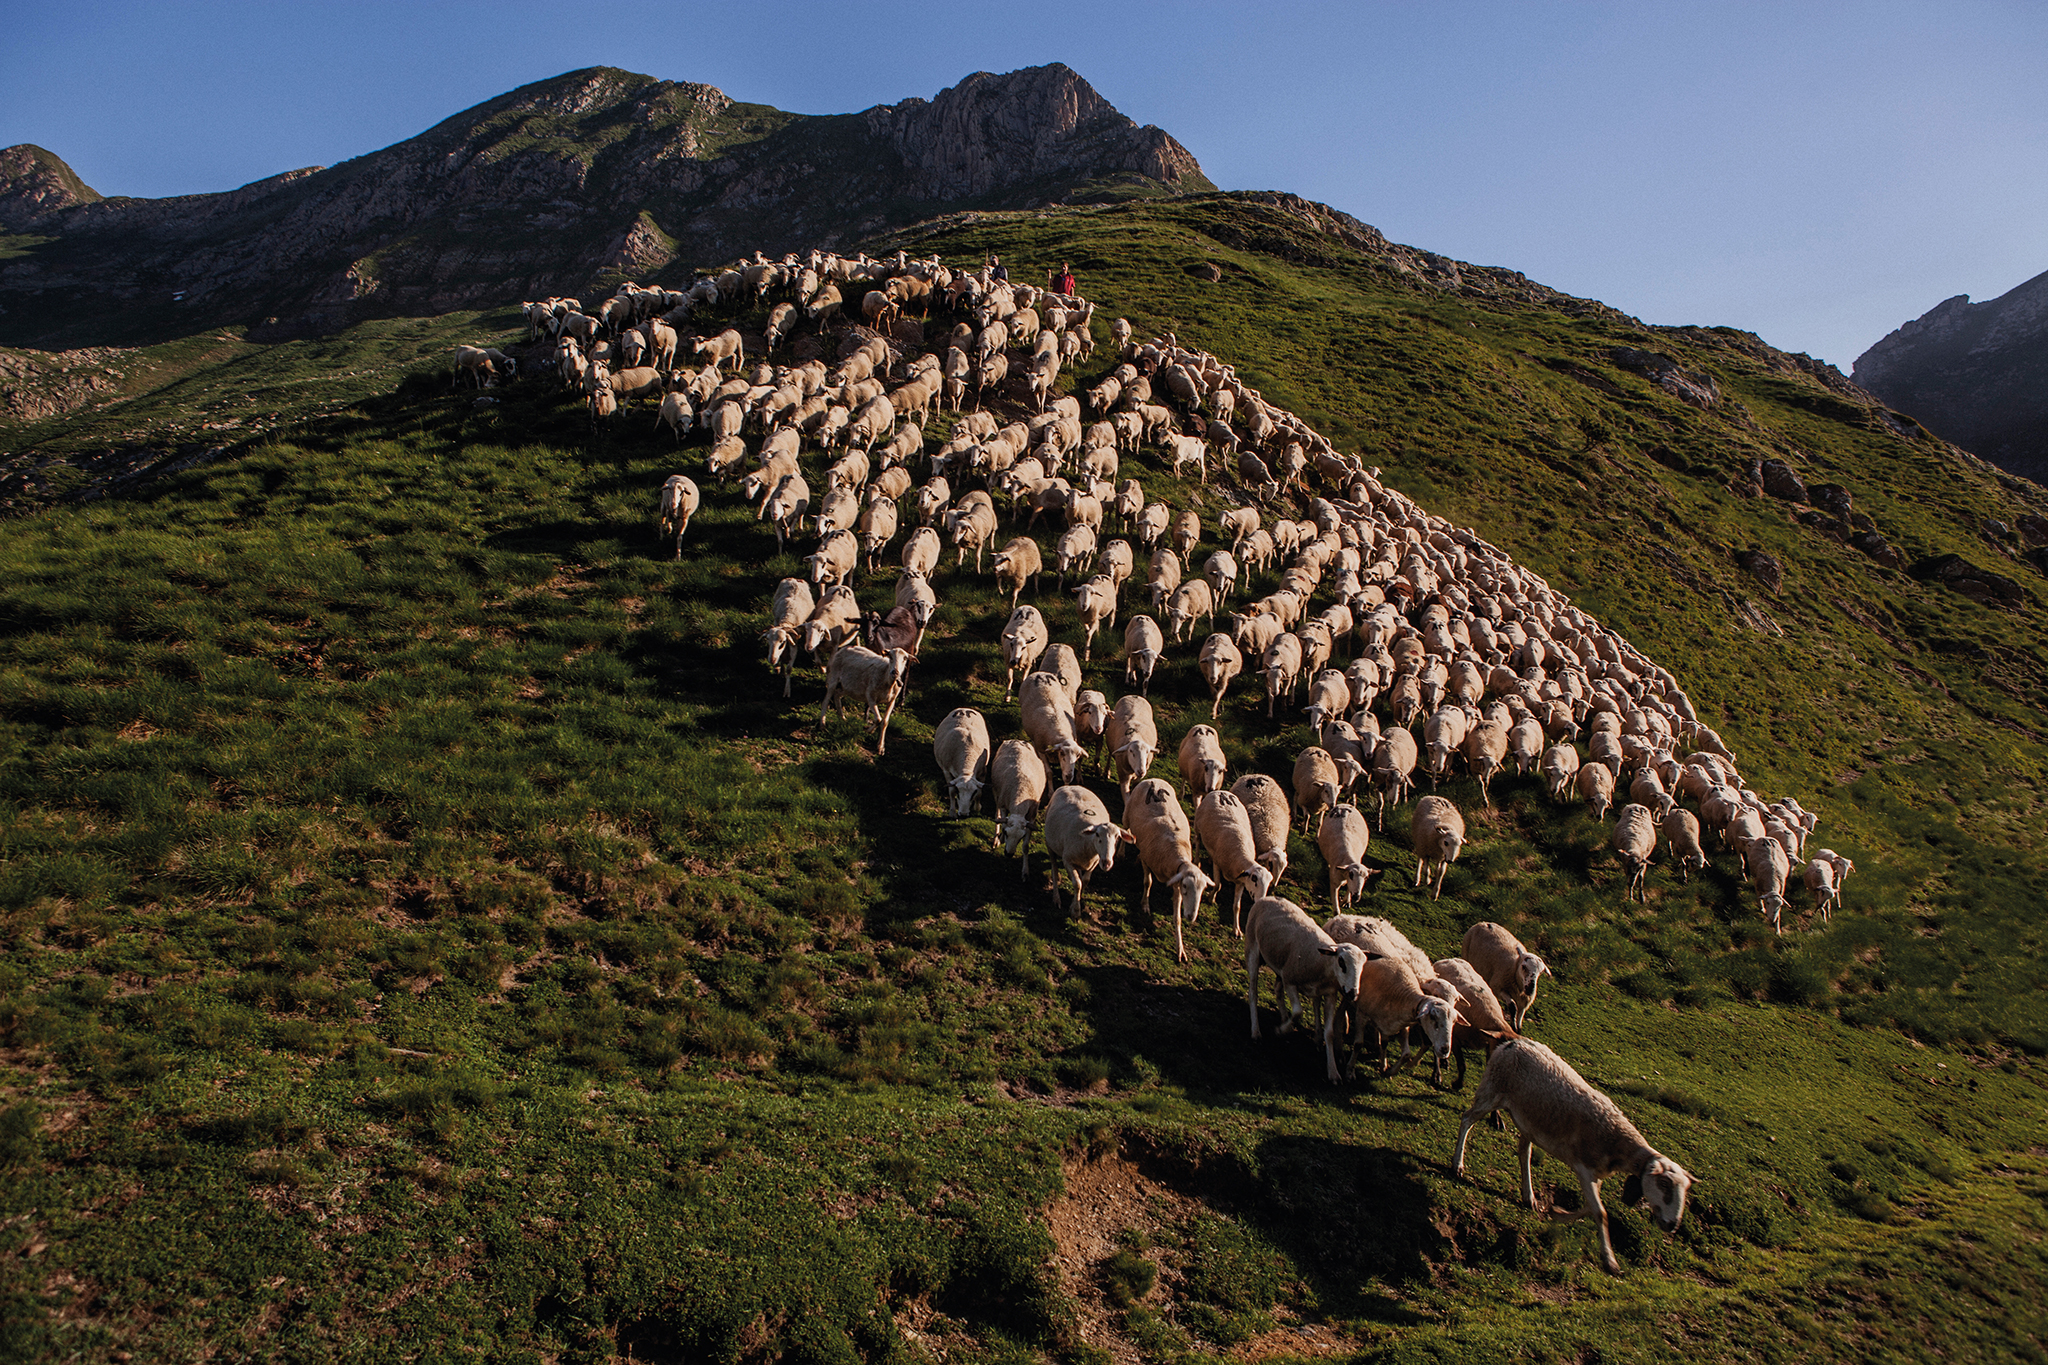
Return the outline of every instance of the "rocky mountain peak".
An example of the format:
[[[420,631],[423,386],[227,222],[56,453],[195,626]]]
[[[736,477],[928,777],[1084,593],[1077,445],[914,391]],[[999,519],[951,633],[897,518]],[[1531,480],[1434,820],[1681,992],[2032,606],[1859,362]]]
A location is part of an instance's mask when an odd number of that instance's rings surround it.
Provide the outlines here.
[[[22,232],[59,210],[102,200],[103,196],[84,183],[60,157],[34,144],[20,144],[0,150],[0,230]]]

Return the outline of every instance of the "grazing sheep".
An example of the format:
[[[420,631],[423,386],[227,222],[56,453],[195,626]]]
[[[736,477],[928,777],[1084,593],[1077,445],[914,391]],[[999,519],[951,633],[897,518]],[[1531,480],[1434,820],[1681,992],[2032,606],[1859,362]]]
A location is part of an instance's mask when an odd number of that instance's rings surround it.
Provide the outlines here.
[[[1050,779],[1044,762],[1036,749],[1027,741],[1010,739],[997,750],[991,768],[998,842],[1004,856],[1021,856],[1020,880],[1028,880],[1029,844],[1031,829],[1044,803]]]
[[[1182,925],[1196,920],[1201,900],[1214,883],[1194,863],[1189,822],[1169,784],[1160,779],[1144,779],[1127,791],[1122,824],[1137,846],[1144,875],[1139,906],[1148,911],[1155,882],[1167,884],[1176,893],[1174,918],[1177,962],[1186,960]]]
[[[1242,938],[1242,908],[1248,891],[1253,902],[1268,894],[1274,880],[1271,870],[1260,862],[1250,813],[1235,795],[1219,788],[1209,790],[1198,800],[1193,822],[1202,847],[1214,866],[1217,886],[1232,885],[1233,933]]]
[[[1051,673],[1059,679],[1071,702],[1077,703],[1083,677],[1080,662],[1071,647],[1063,643],[1050,644],[1042,656],[1036,671]]]
[[[1507,758],[1514,765],[1516,776],[1525,776],[1537,765],[1544,752],[1546,736],[1542,724],[1533,717],[1528,717],[1516,723],[1510,730],[1507,739]]]
[[[1632,802],[1619,810],[1615,828],[1609,842],[1628,875],[1625,899],[1647,903],[1645,884],[1648,868],[1657,843],[1656,821],[1650,809],[1642,804]]]
[[[992,566],[999,590],[1006,589],[1010,591],[1013,611],[1024,588],[1033,581],[1042,568],[1042,554],[1036,541],[1027,536],[1014,537],[995,557]]]
[[[1345,788],[1361,774],[1355,761],[1347,758],[1341,761],[1319,746],[1308,746],[1297,754],[1292,776],[1295,808],[1301,812],[1304,833],[1309,832],[1315,814],[1338,804]]]
[[[1622,1198],[1624,1206],[1646,1201],[1657,1223],[1668,1234],[1681,1222],[1692,1178],[1683,1168],[1651,1147],[1618,1107],[1546,1046],[1519,1036],[1501,1043],[1490,1056],[1471,1107],[1462,1116],[1452,1162],[1453,1175],[1463,1176],[1466,1145],[1473,1126],[1504,1107],[1518,1129],[1523,1200],[1532,1211],[1538,1207],[1533,1177],[1533,1153],[1536,1148],[1567,1164],[1578,1178],[1582,1193],[1582,1207],[1568,1214],[1550,1213],[1553,1221],[1595,1220],[1603,1268],[1616,1275],[1621,1271],[1610,1241],[1606,1210],[1600,1198],[1599,1183],[1612,1174],[1627,1172]]]
[[[1385,1042],[1399,1037],[1404,1059],[1410,1057],[1407,1032],[1418,1025],[1426,1038],[1434,1074],[1440,1079],[1443,1064],[1450,1059],[1455,1027],[1466,1022],[1445,999],[1424,989],[1423,981],[1435,979],[1425,954],[1422,958],[1423,972],[1404,958],[1374,955],[1372,948],[1350,936],[1356,925],[1374,923],[1355,916],[1335,915],[1325,922],[1325,930],[1336,943],[1357,947],[1369,957],[1361,971],[1350,1042],[1354,1051],[1366,1041],[1367,1027],[1372,1028],[1377,1073],[1385,1077],[1393,1069],[1385,1054]]]
[[[1465,840],[1465,825],[1462,815],[1448,798],[1427,795],[1417,802],[1411,823],[1412,845],[1418,860],[1414,886],[1424,885],[1426,868],[1431,862],[1437,865],[1433,899],[1440,899],[1443,880],[1450,863],[1456,860]]]
[[[1118,699],[1108,719],[1105,730],[1107,751],[1120,775],[1120,790],[1128,796],[1134,784],[1144,780],[1159,747],[1156,726],[1150,702],[1143,696],[1126,695]]]
[[[798,472],[782,476],[764,500],[760,518],[772,522],[776,528],[779,554],[786,548],[788,540],[799,528],[810,504],[809,486]]]
[[[1005,697],[1009,696],[1018,679],[1031,673],[1049,641],[1049,631],[1038,607],[1026,604],[1014,608],[1001,637],[1001,648],[1007,671]]]
[[[1385,814],[1389,804],[1398,805],[1412,787],[1418,755],[1413,735],[1403,727],[1386,731],[1374,754],[1371,777],[1378,794],[1377,827],[1383,831]]]
[[[795,657],[803,638],[805,625],[817,607],[809,586],[803,579],[783,578],[778,585],[771,608],[771,622],[760,638],[770,648],[768,661],[772,672],[779,669],[784,683],[783,698],[791,696],[791,678]]]
[[[985,718],[977,709],[962,707],[953,711],[941,721],[935,732],[934,745],[935,758],[948,786],[949,812],[957,817],[970,815],[980,792],[988,781],[991,745]]]
[[[1079,586],[1074,592],[1084,633],[1083,662],[1092,660],[1092,640],[1097,631],[1105,622],[1113,626],[1116,613],[1116,594],[1114,581],[1106,575],[1098,573]]]
[[[1219,714],[1221,702],[1231,681],[1241,672],[1243,660],[1241,654],[1228,635],[1214,632],[1205,640],[1198,657],[1198,667],[1212,698],[1212,720]]]
[[[825,536],[816,552],[803,558],[809,566],[813,581],[822,586],[845,582],[850,576],[858,560],[859,552],[857,537],[851,530],[834,530]]]
[[[1296,689],[1302,667],[1302,650],[1300,636],[1293,634],[1282,634],[1275,637],[1262,658],[1261,671],[1265,683],[1268,702],[1268,719],[1273,716],[1275,703],[1282,696],[1291,697]]]
[[[1063,870],[1072,876],[1076,887],[1073,903],[1065,908],[1070,914],[1081,910],[1088,882],[1095,871],[1112,871],[1118,842],[1135,842],[1131,835],[1112,822],[1100,799],[1087,788],[1069,784],[1056,789],[1047,803],[1044,839],[1054,866],[1052,893],[1056,908],[1060,908],[1060,874]]]
[[[1495,922],[1481,922],[1468,929],[1462,940],[1462,955],[1489,985],[1505,1006],[1512,1010],[1512,1023],[1519,1032],[1537,996],[1541,977],[1549,970],[1543,959],[1528,951],[1509,930]]]
[[[1708,864],[1700,842],[1700,827],[1697,818],[1690,812],[1674,806],[1664,815],[1661,826],[1664,841],[1669,845],[1673,860],[1680,873],[1682,883],[1688,882],[1690,871],[1703,868]]]
[[[1216,606],[1220,609],[1225,605],[1238,576],[1239,568],[1235,557],[1230,551],[1218,550],[1210,555],[1204,563],[1203,576],[1211,588]]]
[[[700,505],[700,495],[696,483],[685,476],[676,473],[666,479],[660,492],[658,511],[658,534],[665,538],[673,533],[674,541],[674,558],[679,562],[681,542],[690,520]]]
[[[1383,870],[1369,867],[1364,860],[1370,837],[1365,819],[1355,805],[1341,803],[1327,810],[1317,832],[1317,842],[1329,873],[1333,912],[1343,913],[1346,895],[1355,906],[1373,877],[1379,876]]]
[[[1437,980],[1448,984],[1457,997],[1454,1004],[1465,1022],[1453,1032],[1452,1046],[1457,1068],[1451,1089],[1462,1090],[1465,1078],[1465,1052],[1470,1043],[1479,1043],[1488,1058],[1501,1042],[1519,1035],[1507,1018],[1507,1013],[1492,989],[1472,965],[1461,957],[1436,960],[1432,965]]]
[[[1126,669],[1125,682],[1139,684],[1142,694],[1149,695],[1149,685],[1154,670],[1164,648],[1165,638],[1157,623],[1149,615],[1139,614],[1127,621],[1125,636]]]
[[[1576,750],[1570,743],[1559,743],[1546,750],[1542,759],[1542,773],[1553,800],[1564,801],[1570,797],[1575,777],[1580,769],[1580,761]]]
[[[1178,748],[1178,766],[1191,797],[1197,798],[1209,792],[1222,790],[1227,763],[1218,732],[1212,726],[1197,724],[1187,731]]]
[[[901,696],[910,659],[908,652],[902,649],[892,649],[882,655],[859,645],[847,645],[834,653],[827,667],[825,699],[820,714],[821,725],[836,706],[843,712],[845,701],[850,698],[865,705],[870,717],[880,719],[877,755],[886,753],[886,734],[890,718]]]
[[[1287,843],[1291,828],[1291,810],[1288,797],[1278,782],[1266,774],[1252,773],[1240,777],[1230,788],[1243,804],[1251,820],[1259,861],[1270,869],[1275,885],[1284,876],[1288,866]]]
[[[1147,590],[1150,608],[1156,612],[1163,607],[1180,586],[1182,575],[1181,559],[1172,549],[1163,547],[1151,553]]]
[[[997,516],[987,494],[978,490],[963,496],[960,505],[945,511],[942,516],[942,530],[948,541],[956,547],[956,569],[963,563],[966,549],[973,548],[977,555],[976,573],[981,572],[984,550],[998,530]]]
[[[1074,728],[1074,706],[1064,686],[1056,676],[1040,672],[1027,674],[1018,691],[1021,728],[1050,764],[1058,766],[1063,784],[1072,784],[1086,753],[1079,743]]]
[[[1463,748],[1468,770],[1478,783],[1484,805],[1491,811],[1490,780],[1503,764],[1508,752],[1508,736],[1505,728],[1490,720],[1472,729],[1466,736]]]
[[[1757,836],[1740,846],[1747,876],[1760,899],[1761,913],[1772,925],[1774,934],[1781,935],[1785,888],[1790,872],[1790,861],[1781,843],[1766,836]]]
[[[1340,1079],[1334,1041],[1339,1014],[1356,1007],[1361,974],[1366,964],[1365,952],[1351,944],[1338,945],[1299,905],[1282,897],[1267,896],[1254,901],[1245,923],[1247,999],[1253,1041],[1262,1037],[1258,1013],[1258,987],[1261,968],[1271,965],[1280,982],[1289,1014],[1279,1031],[1284,1035],[1300,1024],[1302,993],[1309,993],[1323,1009],[1327,1079],[1334,1084]]]
[[[1604,822],[1607,811],[1612,801],[1614,782],[1614,773],[1605,763],[1589,762],[1578,770],[1575,780],[1579,794],[1593,804],[1595,819]]]
[[[1094,746],[1099,764],[1100,758],[1100,745],[1105,735],[1110,708],[1108,700],[1102,692],[1090,689],[1081,691],[1075,699],[1075,731],[1078,742],[1084,746]]]
[[[1817,857],[1802,870],[1802,879],[1824,923],[1830,921],[1832,909],[1839,903],[1839,887],[1836,881],[1836,867],[1832,861]]]
[[[1173,592],[1168,609],[1168,624],[1172,640],[1177,643],[1187,638],[1194,618],[1199,615],[1213,623],[1214,605],[1212,590],[1207,582],[1196,579],[1183,582]]]

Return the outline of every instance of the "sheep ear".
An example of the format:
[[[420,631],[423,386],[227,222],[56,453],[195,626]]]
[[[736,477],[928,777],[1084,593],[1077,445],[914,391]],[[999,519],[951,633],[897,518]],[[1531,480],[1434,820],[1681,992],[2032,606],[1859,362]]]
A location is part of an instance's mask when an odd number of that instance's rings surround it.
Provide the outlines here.
[[[1129,828],[1115,827],[1117,836],[1123,842],[1136,845],[1137,841],[1135,834]]]
[[[1643,1202],[1644,1198],[1642,1178],[1640,1174],[1631,1174],[1625,1182],[1621,1194],[1623,1207],[1632,1208]]]
[[[1337,955],[1337,949],[1333,946],[1328,947],[1322,947],[1318,950],[1321,955],[1333,957]]]

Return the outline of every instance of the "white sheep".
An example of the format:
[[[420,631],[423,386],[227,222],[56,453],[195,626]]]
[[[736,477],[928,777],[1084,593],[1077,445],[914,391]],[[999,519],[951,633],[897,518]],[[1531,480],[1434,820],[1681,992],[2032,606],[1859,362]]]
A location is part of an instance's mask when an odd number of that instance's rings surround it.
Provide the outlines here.
[[[1240,777],[1230,788],[1244,805],[1252,824],[1259,861],[1270,869],[1275,885],[1283,877],[1289,864],[1287,843],[1291,828],[1291,809],[1288,797],[1276,780],[1264,774],[1252,773]]]
[[[1782,935],[1782,917],[1786,885],[1790,872],[1790,861],[1781,842],[1760,834],[1739,846],[1751,885],[1759,896],[1762,916],[1770,921],[1775,934]]]
[[[1038,607],[1026,604],[1014,609],[1001,636],[1001,647],[1007,671],[1005,697],[1009,696],[1018,679],[1031,673],[1049,641],[1049,631]]]
[[[1259,861],[1259,852],[1250,812],[1232,792],[1214,788],[1203,795],[1197,803],[1193,823],[1203,849],[1215,869],[1216,885],[1232,885],[1233,933],[1242,938],[1242,911],[1247,891],[1252,902],[1268,894],[1275,878],[1269,868]]]
[[[1542,774],[1553,800],[1562,801],[1569,798],[1575,777],[1581,766],[1577,750],[1570,743],[1559,743],[1546,750],[1541,761]]]
[[[1340,1080],[1334,1040],[1340,1013],[1356,1007],[1361,973],[1367,961],[1364,951],[1351,944],[1338,945],[1298,904],[1281,897],[1267,896],[1254,901],[1245,923],[1247,998],[1252,1040],[1262,1038],[1258,1009],[1259,972],[1271,965],[1284,993],[1288,1016],[1279,1029],[1285,1035],[1301,1023],[1301,996],[1307,992],[1323,1010],[1327,1078],[1332,1084]]]
[[[1592,803],[1596,820],[1604,821],[1612,800],[1615,781],[1613,770],[1603,762],[1589,762],[1578,769],[1575,780],[1580,795]]]
[[[1028,536],[1012,538],[996,556],[991,564],[998,588],[1009,592],[1014,610],[1024,588],[1032,582],[1043,567],[1042,553],[1036,541]]]
[[[1503,1003],[1513,1011],[1512,1024],[1520,1031],[1536,998],[1541,977],[1550,971],[1543,959],[1531,952],[1504,926],[1493,922],[1479,922],[1466,931],[1462,941],[1462,955],[1480,974]]]
[[[1214,883],[1194,862],[1189,821],[1170,785],[1161,779],[1146,779],[1133,785],[1126,795],[1122,825],[1136,845],[1144,875],[1139,908],[1148,912],[1154,883],[1165,883],[1174,892],[1174,920],[1177,961],[1186,962],[1183,925],[1196,921],[1201,900]]]
[[[1035,671],[1025,677],[1018,691],[1020,719],[1025,734],[1049,763],[1058,766],[1063,784],[1072,784],[1086,752],[1079,743],[1074,728],[1074,705],[1064,686],[1055,675]]]
[[[864,704],[870,717],[880,719],[877,754],[885,754],[888,723],[902,694],[910,657],[906,650],[892,649],[882,655],[859,645],[847,645],[834,653],[827,667],[825,697],[820,716],[821,725],[836,705],[843,711],[845,700],[851,699]]]
[[[1371,776],[1378,793],[1377,826],[1383,831],[1386,810],[1390,804],[1398,805],[1412,788],[1418,753],[1413,735],[1406,728],[1394,728],[1385,732],[1379,745],[1374,753]]]
[[[783,677],[785,699],[791,696],[791,679],[795,657],[802,644],[806,623],[817,608],[809,584],[801,579],[791,577],[780,580],[772,602],[769,625],[760,638],[769,648],[768,662],[772,672],[779,669]]]
[[[1212,726],[1197,724],[1187,731],[1178,747],[1177,760],[1182,777],[1191,798],[1198,798],[1207,793],[1223,789],[1227,763],[1218,732]]]
[[[1646,876],[1657,842],[1657,824],[1651,811],[1646,805],[1632,802],[1619,810],[1615,827],[1610,838],[1610,844],[1628,875],[1625,900],[1636,900],[1646,904]]]
[[[1425,970],[1419,973],[1414,963],[1395,957],[1373,955],[1373,950],[1350,935],[1356,916],[1335,915],[1325,922],[1325,931],[1338,943],[1357,947],[1369,956],[1360,974],[1351,1041],[1354,1050],[1365,1042],[1368,1025],[1374,1030],[1374,1049],[1380,1075],[1388,1075],[1392,1068],[1385,1054],[1385,1043],[1399,1037],[1404,1058],[1409,1058],[1408,1029],[1419,1026],[1426,1038],[1435,1074],[1440,1078],[1443,1064],[1450,1059],[1455,1028],[1466,1021],[1448,1001],[1423,989],[1423,981],[1435,978],[1426,956],[1421,957]]]
[[[658,534],[665,538],[672,534],[674,539],[674,558],[679,561],[681,541],[692,517],[700,505],[700,495],[696,483],[685,476],[676,473],[666,479],[660,492],[658,511]]]
[[[1105,729],[1107,752],[1119,775],[1120,789],[1127,797],[1134,784],[1144,780],[1160,747],[1153,710],[1147,698],[1128,694],[1118,699],[1108,718]]]
[[[1600,1198],[1599,1183],[1612,1174],[1628,1173],[1621,1199],[1626,1207],[1645,1201],[1660,1228],[1669,1233],[1681,1222],[1692,1178],[1683,1168],[1651,1147],[1613,1102],[1544,1045],[1526,1037],[1504,1041],[1489,1058],[1472,1105],[1462,1117],[1452,1160],[1453,1175],[1463,1176],[1466,1145],[1473,1126],[1497,1111],[1505,1108],[1518,1130],[1523,1200],[1532,1211],[1538,1207],[1533,1177],[1533,1153],[1536,1147],[1569,1166],[1580,1181],[1582,1206],[1572,1213],[1551,1212],[1552,1221],[1571,1221],[1589,1217],[1595,1220],[1603,1267],[1614,1275],[1621,1272],[1611,1244],[1606,1210]]]
[[[949,810],[955,817],[971,815],[980,791],[988,784],[991,744],[985,717],[977,709],[961,707],[948,714],[935,730],[934,753],[941,772],[947,781]]]
[[[1470,1043],[1479,1042],[1488,1058],[1503,1040],[1520,1036],[1508,1019],[1506,1010],[1491,987],[1473,966],[1461,957],[1436,960],[1431,964],[1438,981],[1448,984],[1457,997],[1454,1003],[1465,1023],[1454,1030],[1452,1046],[1456,1062],[1456,1073],[1452,1085],[1453,1090],[1462,1089],[1466,1071],[1465,1050]]]
[[[1330,881],[1333,911],[1342,913],[1346,895],[1355,905],[1372,878],[1381,875],[1382,870],[1369,867],[1364,860],[1371,837],[1365,819],[1355,805],[1341,803],[1327,810],[1317,832],[1317,843],[1327,868]]]
[[[1443,881],[1449,865],[1457,859],[1465,841],[1466,830],[1462,815],[1450,800],[1436,796],[1425,796],[1417,802],[1411,823],[1412,845],[1418,861],[1414,886],[1422,886],[1426,880],[1425,869],[1431,862],[1437,865],[1433,899],[1440,899]]]
[[[1148,695],[1152,674],[1164,650],[1165,638],[1157,623],[1149,615],[1139,614],[1127,621],[1125,633],[1126,683],[1139,685],[1142,693]]]
[[[1068,912],[1078,912],[1082,907],[1088,882],[1096,871],[1112,871],[1118,842],[1134,842],[1130,834],[1112,822],[1100,799],[1087,788],[1069,784],[1056,789],[1047,803],[1044,838],[1054,865],[1052,892],[1056,908],[1060,905],[1060,874],[1063,870],[1073,877],[1076,894]]]
[[[1663,838],[1669,847],[1672,859],[1680,873],[1682,883],[1689,882],[1690,871],[1704,868],[1708,863],[1700,842],[1700,827],[1697,818],[1690,812],[1674,806],[1664,816],[1660,825]]]
[[[1210,635],[1204,642],[1198,656],[1198,668],[1212,698],[1212,719],[1216,718],[1220,710],[1220,705],[1230,683],[1242,671],[1243,657],[1229,635],[1218,632]]]
[[[1027,740],[1006,740],[996,752],[991,768],[998,844],[1005,856],[1021,856],[1020,880],[1028,880],[1030,831],[1044,803],[1049,782],[1047,769],[1037,750]]]
[[[1108,575],[1097,573],[1074,590],[1084,634],[1083,661],[1092,660],[1092,641],[1099,628],[1106,623],[1113,627],[1117,606],[1116,584]]]

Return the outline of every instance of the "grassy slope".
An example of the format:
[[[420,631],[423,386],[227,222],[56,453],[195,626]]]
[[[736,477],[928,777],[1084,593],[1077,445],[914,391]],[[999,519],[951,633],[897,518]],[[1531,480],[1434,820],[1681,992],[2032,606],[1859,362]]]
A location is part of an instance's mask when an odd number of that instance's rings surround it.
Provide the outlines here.
[[[1792,441],[1914,555],[1958,548],[2012,495],[1975,469],[1905,446],[1717,337],[1447,299],[1315,243],[1334,263],[1306,266],[1210,237],[1289,247],[1283,219],[1207,201],[983,223],[936,243],[949,255],[1071,260],[1104,309],[1212,346],[1284,403],[1383,462],[1390,481],[1511,550],[1674,668],[1765,789],[1796,791],[1860,867],[1833,927],[1772,943],[1721,863],[1689,888],[1653,873],[1650,907],[1624,910],[1598,827],[1511,781],[1436,903],[1402,886],[1403,831],[1388,830],[1378,907],[1436,952],[1481,917],[1510,922],[1558,968],[1531,1023],[1701,1178],[1693,1213],[1671,1242],[1617,1217],[1625,1280],[1592,1271],[1585,1228],[1553,1233],[1515,1207],[1511,1145],[1482,1130],[1465,1185],[1444,1169],[1461,1102],[1409,1077],[1332,1090],[1302,1039],[1246,1044],[1237,951],[1205,915],[1185,967],[1125,868],[1072,920],[988,850],[989,822],[942,820],[928,753],[932,724],[970,702],[1010,734],[987,580],[941,575],[942,612],[885,759],[853,718],[817,724],[815,671],[787,704],[765,682],[753,636],[774,579],[795,570],[729,491],[711,489],[680,566],[653,555],[644,519],[659,476],[698,461],[648,437],[644,412],[593,444],[576,409],[525,389],[484,413],[424,382],[134,495],[9,526],[0,661],[0,1022],[10,1103],[0,1114],[8,1354],[50,1358],[80,1348],[372,1357],[474,1346],[496,1354],[918,1357],[931,1348],[1087,1359],[1036,1220],[1067,1159],[1116,1144],[1212,1212],[1152,1238],[1163,1287],[1113,1320],[1152,1356],[1212,1351],[1299,1316],[1385,1355],[1780,1358],[2040,1354],[2043,1210],[2040,971],[2039,704],[1996,685],[2041,664],[2039,607],[2017,621],[1919,584],[1641,453],[1653,440],[1703,472]],[[1684,409],[1601,359],[1618,340],[1711,368],[1754,426]],[[1307,736],[1240,694],[1221,720],[1234,765],[1281,773]],[[1168,751],[1198,712],[1192,666],[1178,658],[1153,687]],[[1758,543],[1786,562],[1786,590],[1769,600],[1728,557]],[[1289,894],[1315,901],[1321,862],[1297,835]],[[1741,629],[1726,599],[1760,601],[1785,637]],[[1227,265],[1215,287],[1179,273],[1194,258]],[[1057,638],[1073,638],[1071,606],[1045,591]],[[1606,377],[1620,400],[1565,375],[1554,361]],[[1088,680],[1118,692],[1113,646]],[[1187,496],[1147,460],[1148,488]],[[278,347],[247,372],[300,364]]]

